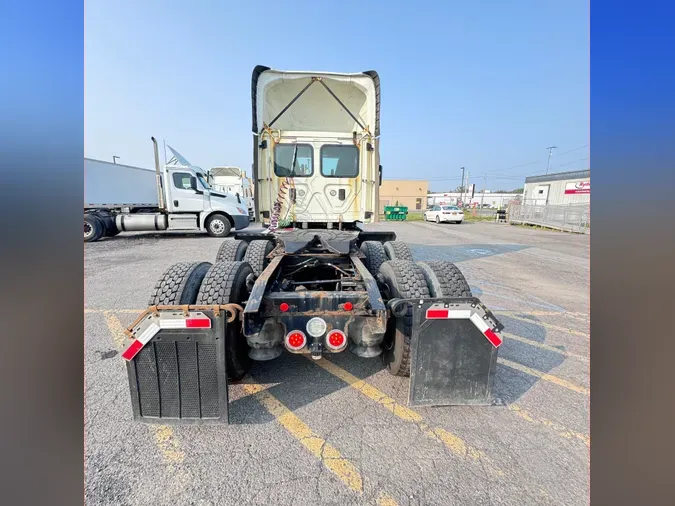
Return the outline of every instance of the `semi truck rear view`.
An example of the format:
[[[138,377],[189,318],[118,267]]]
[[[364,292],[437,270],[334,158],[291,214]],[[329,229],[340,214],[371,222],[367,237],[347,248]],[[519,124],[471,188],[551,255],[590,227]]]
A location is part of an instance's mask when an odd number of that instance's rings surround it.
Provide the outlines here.
[[[382,172],[379,155],[380,119],[380,78],[374,70],[360,73],[286,72],[259,66],[252,73],[253,175],[256,211],[267,229],[260,232],[240,232],[223,242],[215,259],[198,259],[169,266],[152,291],[148,307],[127,330],[128,343],[122,355],[127,364],[134,418],[150,422],[227,422],[227,382],[243,379],[255,361],[270,361],[287,352],[318,360],[335,353],[351,353],[362,359],[381,360],[392,375],[410,377],[409,404],[414,405],[490,404],[502,325],[474,295],[458,267],[447,260],[415,261],[409,245],[397,240],[394,232],[369,229],[368,224],[377,221],[379,188]]]
[[[168,165],[160,169],[156,140],[152,138],[155,156],[155,171],[85,158],[84,242],[92,242],[104,237],[114,236],[124,231],[183,231],[206,232],[215,237],[226,237],[232,229],[239,230],[249,225],[249,215],[246,203],[241,197],[216,191],[211,188],[202,170],[192,166]]]

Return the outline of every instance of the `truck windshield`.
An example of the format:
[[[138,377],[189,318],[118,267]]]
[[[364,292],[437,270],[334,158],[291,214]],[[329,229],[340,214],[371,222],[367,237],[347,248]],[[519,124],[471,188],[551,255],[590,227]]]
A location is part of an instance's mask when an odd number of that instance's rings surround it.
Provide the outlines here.
[[[212,188],[201,173],[196,173],[196,176],[197,178],[200,182],[203,188],[204,189],[209,190]]]
[[[352,178],[357,176],[359,171],[359,162],[358,149],[352,145],[325,145],[321,147],[321,174],[325,177],[333,177]]]

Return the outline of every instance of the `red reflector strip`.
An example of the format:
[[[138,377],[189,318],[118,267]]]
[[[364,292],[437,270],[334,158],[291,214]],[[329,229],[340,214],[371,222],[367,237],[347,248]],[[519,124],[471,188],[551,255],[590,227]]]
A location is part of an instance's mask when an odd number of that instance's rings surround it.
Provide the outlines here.
[[[501,338],[492,330],[491,329],[487,329],[484,333],[484,334],[494,347],[499,347],[502,343],[503,342]]]
[[[208,318],[194,318],[185,320],[186,324],[186,328],[211,328],[211,320]]]
[[[134,340],[132,344],[122,353],[122,357],[126,360],[132,360],[139,351],[143,348],[144,344],[138,340]]]
[[[426,313],[426,318],[429,319],[446,319],[448,318],[449,310],[447,309],[428,309]]]

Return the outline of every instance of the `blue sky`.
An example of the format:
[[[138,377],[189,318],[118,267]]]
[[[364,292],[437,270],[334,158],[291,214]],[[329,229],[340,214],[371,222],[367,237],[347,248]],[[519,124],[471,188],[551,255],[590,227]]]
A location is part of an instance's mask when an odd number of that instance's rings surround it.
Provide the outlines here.
[[[119,163],[152,167],[151,135],[164,140],[195,164],[206,169],[215,165],[237,165],[250,172],[252,157],[250,97],[250,73],[257,63],[280,69],[346,71],[378,70],[382,81],[381,156],[386,177],[430,179],[431,190],[447,190],[460,184],[462,165],[480,189],[486,174],[489,190],[521,187],[525,176],[541,173],[546,170],[547,146],[558,146],[551,160],[551,172],[588,168],[589,146],[589,1],[572,0],[405,2],[308,2],[262,3],[211,1],[118,1],[88,0],[85,7],[85,156],[107,160],[119,155]]]

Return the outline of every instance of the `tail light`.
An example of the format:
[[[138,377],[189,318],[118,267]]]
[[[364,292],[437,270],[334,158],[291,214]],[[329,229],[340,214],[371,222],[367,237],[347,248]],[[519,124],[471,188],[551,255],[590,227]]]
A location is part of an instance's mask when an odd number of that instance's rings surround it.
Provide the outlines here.
[[[288,333],[285,339],[285,344],[286,348],[290,351],[295,352],[299,351],[305,348],[307,344],[307,339],[303,331],[295,330]]]
[[[347,344],[347,338],[343,331],[337,330],[331,330],[328,334],[326,338],[326,346],[330,349],[334,351],[339,351],[345,348]]]

